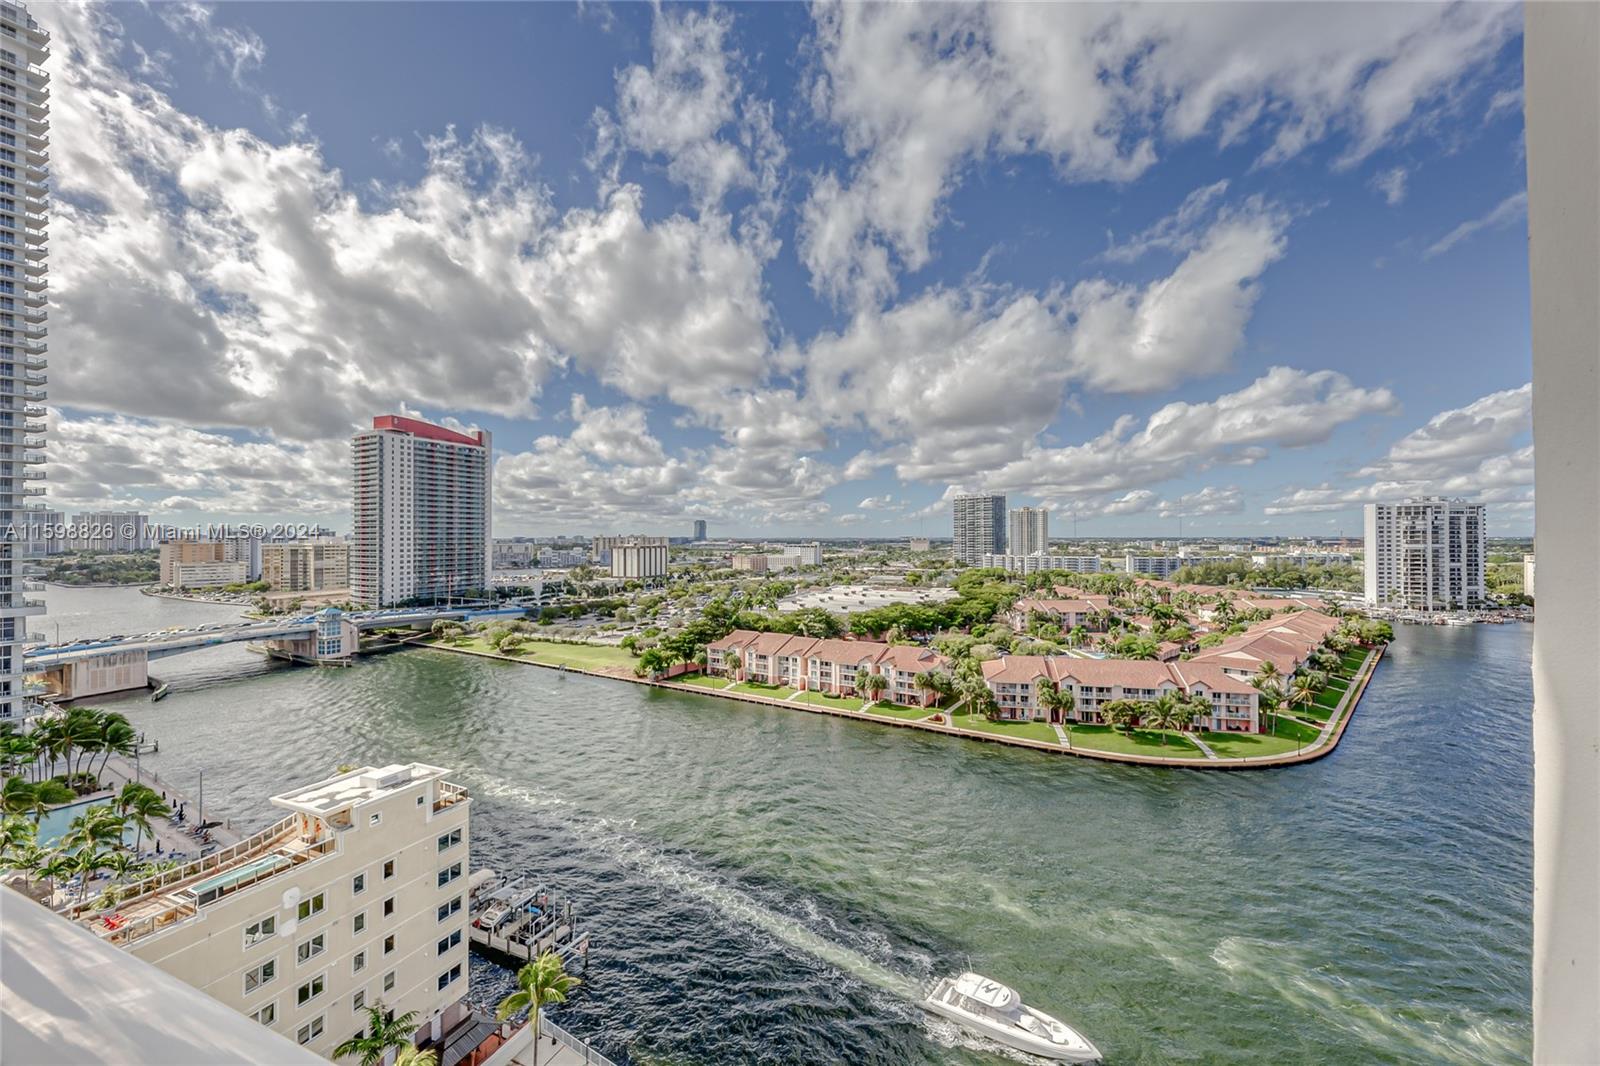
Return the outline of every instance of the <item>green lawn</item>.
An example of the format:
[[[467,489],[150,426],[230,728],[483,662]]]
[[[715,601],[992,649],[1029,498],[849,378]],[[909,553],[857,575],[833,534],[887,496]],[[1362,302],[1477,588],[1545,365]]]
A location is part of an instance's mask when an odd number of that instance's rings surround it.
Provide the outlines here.
[[[1205,732],[1198,735],[1220,758],[1231,758],[1276,755],[1295,752],[1301,746],[1288,733],[1287,726],[1291,723],[1283,723],[1282,735],[1235,733],[1220,732],[1216,733]]]
[[[1282,738],[1287,738],[1292,744],[1298,738],[1302,744],[1314,743],[1321,731],[1286,718],[1279,718],[1275,729],[1271,730],[1268,735],[1275,733]]]
[[[727,678],[696,674],[687,676],[669,679],[674,683],[690,685],[715,690],[724,689],[729,683]]]
[[[1314,703],[1307,705],[1299,705],[1295,707],[1292,713],[1321,722],[1326,722],[1333,712],[1333,707],[1323,705],[1319,703]]]
[[[608,646],[560,643],[533,639],[524,641],[512,657],[553,666],[566,666],[584,669],[601,670],[609,668],[624,668],[631,672],[636,662],[635,658],[624,649]],[[495,652],[482,639],[474,637],[458,643],[445,641],[446,646],[457,647],[483,652]]]
[[[795,690],[784,686],[772,685],[746,680],[728,687],[725,692],[742,693],[782,700],[794,694]]]
[[[808,691],[790,702],[801,704],[830,707],[855,711],[863,710],[864,703],[862,699],[854,697],[831,696],[824,693]]]
[[[864,708],[871,714],[910,720],[923,718],[937,712],[935,708],[908,707],[885,702]]]
[[[1072,747],[1113,753],[1182,758],[1204,758],[1203,753],[1181,734],[1167,731],[1165,745],[1163,745],[1161,731],[1139,730],[1126,734],[1106,725],[1073,725],[1069,731]]]
[[[950,723],[958,727],[1003,736],[1012,736],[1059,746],[1061,741],[1049,724],[1041,722],[1031,722],[991,721],[981,715],[963,715],[950,718]]]
[[[1330,711],[1336,708],[1344,695],[1344,690],[1336,690],[1330,687],[1319,691],[1314,697],[1314,704]]]
[[[1366,656],[1366,652],[1352,652],[1346,654],[1342,660],[1344,667],[1344,672],[1353,675],[1357,671],[1365,660]]]

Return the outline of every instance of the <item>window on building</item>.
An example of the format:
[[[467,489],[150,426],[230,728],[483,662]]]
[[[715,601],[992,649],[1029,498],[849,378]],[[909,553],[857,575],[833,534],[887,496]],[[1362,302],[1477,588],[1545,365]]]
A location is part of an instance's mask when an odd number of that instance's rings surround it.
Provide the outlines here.
[[[449,970],[441,974],[438,980],[438,989],[442,990],[460,977],[462,968],[459,962]]]
[[[375,826],[381,824],[382,818],[381,812],[371,814],[369,818],[369,825]]]
[[[243,937],[244,947],[248,948],[256,944],[271,938],[276,932],[276,916],[268,916],[256,920],[245,925]]]
[[[385,955],[392,953],[395,949],[396,945],[396,938],[394,934],[390,934],[384,938],[383,951]]]
[[[352,920],[352,929],[354,935],[358,935],[364,931],[366,926],[365,911],[356,913]]]
[[[297,964],[303,964],[311,959],[317,957],[325,951],[325,933],[320,933],[297,945]]]
[[[245,972],[244,979],[244,992],[249,993],[262,986],[274,980],[276,976],[276,960],[268,960]]]
[[[298,918],[302,921],[322,912],[325,908],[325,894],[320,892],[299,902],[297,912]]]
[[[299,1027],[297,1034],[297,1042],[303,1046],[320,1037],[324,1028],[324,1018],[320,1016]]]
[[[437,851],[442,852],[460,844],[462,839],[462,832],[461,828],[456,828],[445,834],[441,835],[437,838]]]
[[[394,971],[387,972],[383,979],[383,989],[385,992],[392,991],[395,985],[395,979],[396,975]]]
[[[324,990],[325,984],[324,975],[319,975],[299,986],[297,993],[297,1004],[302,1005],[321,995]]]
[[[365,1009],[365,989],[356,992],[352,998],[352,1012],[359,1012]]]
[[[383,914],[386,918],[393,915],[395,908],[395,897],[392,896],[384,900],[383,907]]]
[[[396,867],[396,860],[392,858],[385,861],[383,865],[383,879],[387,880],[395,877]]]
[[[366,874],[363,872],[354,876],[352,880],[352,895],[358,895],[364,892],[366,888]]]
[[[364,950],[355,952],[352,957],[352,973],[358,973],[365,969],[366,961],[366,954]]]
[[[252,1019],[263,1025],[269,1026],[275,1023],[276,1019],[276,1002],[265,1005],[251,1015]]]
[[[442,922],[448,920],[451,916],[459,912],[462,905],[462,897],[458,896],[451,900],[438,906],[437,911],[437,921]]]
[[[461,943],[462,931],[458,929],[448,936],[439,941],[437,947],[437,954],[442,955]]]
[[[456,862],[450,866],[440,870],[438,873],[437,886],[442,887],[450,883],[461,876],[462,870],[462,863]]]

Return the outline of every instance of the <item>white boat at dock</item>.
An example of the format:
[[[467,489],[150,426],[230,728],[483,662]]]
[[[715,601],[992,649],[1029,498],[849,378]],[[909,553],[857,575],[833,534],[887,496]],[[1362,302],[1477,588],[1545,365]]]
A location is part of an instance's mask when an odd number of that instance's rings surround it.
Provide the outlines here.
[[[923,1003],[924,1008],[965,1028],[1015,1049],[1050,1060],[1078,1063],[1098,1062],[1102,1056],[1096,1046],[1065,1023],[1023,1003],[1019,994],[1010,987],[972,972],[937,981]]]

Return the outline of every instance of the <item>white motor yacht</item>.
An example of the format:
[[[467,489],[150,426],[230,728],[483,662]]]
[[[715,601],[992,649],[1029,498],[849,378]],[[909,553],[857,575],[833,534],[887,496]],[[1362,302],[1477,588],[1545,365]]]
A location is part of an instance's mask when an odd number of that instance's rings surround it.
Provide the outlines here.
[[[1048,1059],[1077,1063],[1098,1062],[1101,1056],[1097,1048],[1078,1032],[1059,1020],[1024,1004],[1016,990],[970,971],[953,978],[943,978],[936,983],[923,1003],[925,1008],[966,1028],[1018,1050]]]

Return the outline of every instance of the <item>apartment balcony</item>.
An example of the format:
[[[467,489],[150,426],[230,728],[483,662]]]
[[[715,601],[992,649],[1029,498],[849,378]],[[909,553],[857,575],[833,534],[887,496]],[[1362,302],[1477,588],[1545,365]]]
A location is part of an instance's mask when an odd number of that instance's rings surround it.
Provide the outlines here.
[[[432,810],[436,813],[469,800],[470,794],[466,788],[446,782],[441,781],[438,785],[438,797],[432,806]]]
[[[47,425],[41,422],[24,422],[21,426],[23,433],[43,433],[47,431]],[[24,447],[41,447],[45,445],[45,439],[41,437],[34,439],[25,438],[22,443]]]
[[[21,390],[21,394],[25,399],[43,402],[48,398],[47,393],[41,389],[34,389],[30,388]]]
[[[34,242],[31,235],[33,231],[30,231],[30,239],[26,249],[26,255],[29,260],[40,261],[44,259],[48,254],[48,249],[45,245],[45,240],[41,234],[39,242]]]
[[[24,488],[22,494],[25,496],[44,496],[47,492],[47,487],[40,485],[28,486]]]
[[[24,234],[25,242],[29,245],[43,245],[48,243],[48,235],[45,230],[30,226],[24,230]]]
[[[42,464],[48,461],[48,457],[45,453],[38,451],[25,451],[22,455],[18,457],[18,461],[27,464]]]

